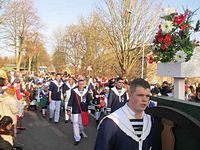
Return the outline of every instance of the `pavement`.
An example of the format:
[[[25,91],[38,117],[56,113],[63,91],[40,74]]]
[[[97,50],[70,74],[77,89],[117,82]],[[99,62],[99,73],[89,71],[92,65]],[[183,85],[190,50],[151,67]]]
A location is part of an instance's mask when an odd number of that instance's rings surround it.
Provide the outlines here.
[[[19,144],[23,146],[23,150],[93,150],[95,142],[96,136],[96,123],[94,119],[90,115],[89,120],[89,126],[84,129],[85,133],[87,137],[83,138],[80,143],[76,146],[73,145],[74,143],[72,125],[69,121],[69,123],[64,123],[64,112],[61,113],[60,123],[56,124],[52,123],[54,122],[49,122],[49,121],[48,117],[43,118],[39,110],[33,111],[25,111],[25,113],[22,125],[27,128],[24,130],[19,130],[19,131],[17,135],[17,142],[18,146]]]

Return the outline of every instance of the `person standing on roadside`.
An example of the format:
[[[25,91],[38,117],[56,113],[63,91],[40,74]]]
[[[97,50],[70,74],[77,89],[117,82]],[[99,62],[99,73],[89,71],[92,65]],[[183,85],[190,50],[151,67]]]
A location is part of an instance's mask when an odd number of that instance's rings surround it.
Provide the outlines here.
[[[12,118],[14,127],[14,136],[16,136],[17,132],[17,114],[19,114],[19,111],[16,97],[15,96],[15,92],[16,92],[15,88],[11,87],[9,89],[8,85],[7,87],[8,79],[6,72],[4,70],[0,70],[0,115],[1,117],[6,116],[10,116]]]

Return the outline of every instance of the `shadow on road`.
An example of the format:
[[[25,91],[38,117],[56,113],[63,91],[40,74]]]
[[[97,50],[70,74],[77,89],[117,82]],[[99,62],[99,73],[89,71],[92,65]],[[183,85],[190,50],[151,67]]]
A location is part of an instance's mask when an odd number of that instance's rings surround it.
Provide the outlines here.
[[[49,122],[48,117],[45,118],[41,116],[40,112],[38,110],[36,111],[27,111],[25,112],[25,116],[23,122],[23,126],[25,126],[27,130],[20,131],[18,132],[17,137],[17,142],[23,145],[23,150],[93,150],[94,145],[96,136],[96,132],[95,121],[94,119],[90,117],[90,122],[89,126],[84,129],[86,130],[84,130],[88,137],[87,138],[83,138],[80,143],[76,146],[73,145],[74,141],[73,140],[73,132],[71,123],[64,123],[64,116],[62,113],[59,124],[54,124],[53,122]]]

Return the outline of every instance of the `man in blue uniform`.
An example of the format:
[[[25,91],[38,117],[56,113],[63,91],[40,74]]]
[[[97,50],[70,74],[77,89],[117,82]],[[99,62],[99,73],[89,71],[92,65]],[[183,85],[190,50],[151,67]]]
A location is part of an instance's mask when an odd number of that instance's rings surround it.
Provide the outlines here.
[[[78,87],[75,88],[71,90],[71,94],[69,99],[68,106],[67,111],[68,109],[68,115],[71,116],[71,119],[73,124],[74,138],[75,140],[74,145],[76,145],[80,142],[81,138],[81,135],[83,131],[83,128],[81,115],[81,111],[87,112],[88,110],[89,104],[90,106],[90,102],[92,99],[91,94],[89,93],[87,88],[85,88],[85,81],[83,80],[79,80],[78,83]],[[72,112],[72,116],[71,115]]]
[[[109,115],[104,118],[100,123],[97,136],[94,150],[151,150],[153,142],[152,141],[152,122],[151,117],[144,112],[148,104],[150,95],[150,86],[148,82],[143,79],[136,79],[131,81],[130,85],[129,94],[129,101],[125,105]]]
[[[60,116],[60,112],[61,100],[63,100],[63,92],[62,94],[63,82],[61,80],[61,74],[57,73],[56,76],[55,80],[52,81],[49,86],[49,101],[50,115],[49,120],[52,121],[50,120],[54,119],[54,123],[57,124],[59,121]]]
[[[113,112],[124,105],[128,100],[128,98],[127,93],[125,88],[123,88],[124,80],[122,78],[118,77],[116,80],[116,85],[112,88],[111,89],[109,93],[108,100],[107,109],[107,113],[109,114]]]
[[[67,112],[68,102],[71,94],[71,90],[76,86],[74,78],[70,76],[67,81],[67,82],[64,83],[63,86],[64,102],[65,110],[65,123],[68,123],[69,119],[70,119],[67,113],[69,112]]]

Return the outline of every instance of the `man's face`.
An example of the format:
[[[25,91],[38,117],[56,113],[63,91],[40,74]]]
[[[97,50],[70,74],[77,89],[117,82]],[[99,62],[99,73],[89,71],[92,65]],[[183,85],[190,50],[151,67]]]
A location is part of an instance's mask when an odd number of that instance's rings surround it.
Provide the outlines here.
[[[59,81],[60,81],[61,77],[61,75],[56,75],[56,80]]]
[[[97,81],[97,79],[95,78],[93,78],[93,83],[96,83]]]
[[[78,84],[78,88],[79,90],[83,90],[85,85],[85,82],[83,81],[79,81]]]
[[[129,105],[135,113],[139,113],[143,112],[146,108],[148,104],[150,95],[150,89],[145,89],[142,87],[137,87],[135,91],[131,93],[129,93]]]
[[[105,93],[109,93],[109,89],[105,89],[105,91],[104,89]]]
[[[74,82],[73,78],[69,78],[68,81],[70,85],[74,84]]]
[[[122,88],[124,84],[124,81],[123,80],[119,80],[116,85],[117,88]]]

